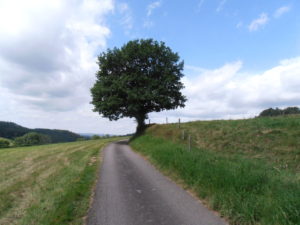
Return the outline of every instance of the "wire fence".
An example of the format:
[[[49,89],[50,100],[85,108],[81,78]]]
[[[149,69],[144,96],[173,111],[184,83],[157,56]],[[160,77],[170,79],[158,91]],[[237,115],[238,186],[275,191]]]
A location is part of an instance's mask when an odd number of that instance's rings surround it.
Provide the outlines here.
[[[177,128],[181,130],[180,135],[181,140],[187,145],[187,150],[190,151],[192,150],[193,144],[193,137],[186,127],[185,128],[182,126],[182,122],[181,118],[177,118],[179,119],[175,122],[171,123],[169,123],[169,119],[170,118],[166,117],[164,122],[158,124],[175,124]],[[149,126],[151,124],[151,120],[149,119],[148,118],[148,122]]]

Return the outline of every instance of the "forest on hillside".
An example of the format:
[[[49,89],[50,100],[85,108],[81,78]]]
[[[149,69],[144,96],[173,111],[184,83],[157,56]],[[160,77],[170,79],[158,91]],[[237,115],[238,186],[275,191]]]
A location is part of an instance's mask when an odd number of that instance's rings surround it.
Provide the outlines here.
[[[60,130],[54,129],[56,130],[47,129],[43,129],[39,128],[35,129],[31,129],[24,127],[21,126],[15,123],[11,122],[0,121],[0,137],[11,139],[12,139],[25,135],[25,134],[33,132],[49,136],[51,140],[51,143],[68,142],[75,141],[79,138],[81,137],[81,136],[77,134],[70,131],[64,130]]]

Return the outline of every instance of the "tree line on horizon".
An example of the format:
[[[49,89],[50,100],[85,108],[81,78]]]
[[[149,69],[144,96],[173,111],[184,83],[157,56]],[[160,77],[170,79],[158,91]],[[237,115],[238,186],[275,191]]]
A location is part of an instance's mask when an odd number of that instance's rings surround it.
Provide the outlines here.
[[[130,136],[133,134],[117,135],[111,135],[107,134],[103,135],[93,135],[90,137],[82,135],[77,134],[70,131],[64,130],[59,130],[43,129],[39,128],[35,129],[30,129],[19,125],[15,123],[11,122],[0,121],[0,148],[27,146],[40,145],[54,143],[70,142],[77,141],[93,140],[110,138],[113,137]]]
[[[274,108],[269,108],[264,110],[260,113],[258,117],[269,117],[286,115],[299,114],[300,114],[300,109],[297,107],[288,107],[284,109]]]

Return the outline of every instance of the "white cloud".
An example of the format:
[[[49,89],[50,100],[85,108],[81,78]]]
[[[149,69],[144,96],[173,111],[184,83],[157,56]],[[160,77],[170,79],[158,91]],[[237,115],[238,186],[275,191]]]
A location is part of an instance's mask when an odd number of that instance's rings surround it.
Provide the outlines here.
[[[236,28],[238,29],[242,27],[243,27],[243,22],[241,21],[237,23]]]
[[[161,1],[156,1],[154,2],[153,2],[147,6],[147,15],[148,17],[151,16],[152,13],[154,9],[155,9],[161,6]]]
[[[226,5],[227,0],[221,0],[218,5],[216,11],[219,12],[223,10],[225,3]]]
[[[201,8],[204,2],[204,0],[199,0],[197,6],[197,10],[198,12]]]
[[[104,0],[100,1],[94,0],[84,1],[80,1],[75,5],[69,5],[64,2],[56,0],[33,0],[25,2],[14,0],[1,1],[0,14],[0,52],[0,79],[1,85],[5,87],[18,98],[22,97],[24,102],[42,110],[72,110],[89,99],[89,88],[93,82],[96,68],[95,57],[99,49],[104,49],[106,45],[106,40],[110,34],[109,28],[105,26],[104,16],[113,10],[113,5],[111,0]]]
[[[268,14],[264,13],[262,13],[258,18],[253,20],[248,27],[249,31],[255,31],[262,27],[266,24],[268,23],[269,19]]]
[[[290,11],[291,9],[291,7],[289,6],[285,6],[278,8],[274,13],[274,17],[277,18],[281,17],[282,15]]]
[[[143,24],[143,27],[146,28],[150,28],[154,26],[154,22],[148,19],[146,19]]]
[[[186,76],[183,80],[185,87],[183,93],[187,96],[188,100],[185,108],[161,113],[154,113],[150,114],[150,119],[154,122],[164,122],[167,116],[170,122],[176,122],[180,117],[184,121],[210,119],[232,119],[253,117],[257,115],[264,109],[271,107],[277,107],[300,106],[300,57],[281,61],[278,65],[272,68],[258,74],[246,74],[241,72],[243,63],[240,61],[226,64],[220,68],[211,70],[201,69],[203,68],[187,67],[186,74],[195,74],[192,76]]]
[[[161,1],[161,0],[153,2],[147,6],[147,18],[144,20],[143,25],[144,28],[148,28],[148,29],[154,26],[154,22],[150,19],[150,17],[152,14],[153,10],[160,7],[162,2]]]
[[[121,133],[131,130],[132,126],[128,128],[124,127],[120,130],[118,126],[112,127],[108,125],[109,121],[92,112],[92,107],[89,103],[91,99],[89,90],[95,80],[95,73],[97,69],[96,58],[100,51],[106,49],[106,42],[110,35],[110,30],[107,26],[105,21],[108,14],[112,13],[114,7],[113,0],[78,0],[74,2],[55,0],[29,0],[25,1],[11,0],[1,0],[0,5],[0,115],[1,120],[13,121],[29,127],[42,127],[68,129],[85,132],[96,131],[108,133]]]
[[[121,22],[120,20],[121,25],[125,31],[125,34],[129,35],[130,31],[133,27],[133,21],[132,12],[128,4],[126,3],[122,3],[118,4],[118,10],[121,15]]]

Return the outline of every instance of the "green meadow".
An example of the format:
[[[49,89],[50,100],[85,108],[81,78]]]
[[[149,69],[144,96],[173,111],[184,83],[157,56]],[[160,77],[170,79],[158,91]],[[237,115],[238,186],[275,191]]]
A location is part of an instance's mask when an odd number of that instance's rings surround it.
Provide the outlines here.
[[[10,148],[0,149],[0,224],[16,224],[29,225],[37,224],[41,225],[66,224],[83,224],[90,202],[92,192],[92,188],[95,183],[97,175],[97,170],[99,166],[101,150],[107,143],[117,139],[115,138],[107,139],[56,144],[28,147]]]

